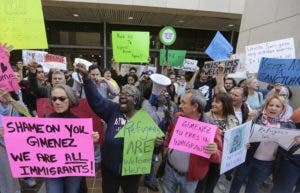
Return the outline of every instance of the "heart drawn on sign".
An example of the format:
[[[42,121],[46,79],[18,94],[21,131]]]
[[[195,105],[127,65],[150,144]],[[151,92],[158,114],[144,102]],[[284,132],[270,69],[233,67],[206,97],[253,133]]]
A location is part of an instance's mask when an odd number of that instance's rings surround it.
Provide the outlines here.
[[[8,68],[6,67],[8,66],[5,66],[2,62],[1,64],[1,69],[3,74]]]

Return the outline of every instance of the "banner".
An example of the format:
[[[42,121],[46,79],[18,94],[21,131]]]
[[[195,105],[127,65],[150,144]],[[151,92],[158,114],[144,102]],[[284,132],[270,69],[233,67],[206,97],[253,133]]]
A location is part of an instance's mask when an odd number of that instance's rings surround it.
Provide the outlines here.
[[[0,89],[7,91],[15,91],[20,89],[19,85],[19,81],[15,76],[10,64],[9,63],[9,57],[6,52],[6,51],[2,45],[0,44],[0,83]]]
[[[251,73],[257,73],[259,68],[260,61],[262,57],[272,58],[289,59],[295,59],[295,55],[294,40],[293,38],[289,38],[287,39],[283,39],[275,41],[267,42],[259,44],[250,45],[245,47],[246,49],[246,66],[247,70]]]
[[[148,63],[149,56],[150,42],[150,37],[149,32],[145,32],[125,31],[112,31],[112,40],[113,54],[113,58],[115,62],[123,62],[144,63]]]
[[[262,81],[263,82],[274,84],[276,83],[280,83],[287,86],[300,86],[300,59],[282,59],[266,58],[262,58],[261,60],[260,67],[258,73],[258,80]]]
[[[68,176],[95,176],[94,150],[92,138],[92,119],[70,118],[36,118],[14,117],[2,117],[2,125],[4,129],[4,138],[8,157],[12,174],[14,178],[34,177],[41,177],[54,178]]]
[[[122,165],[122,176],[128,175],[143,174],[150,174],[153,153],[154,147],[154,142],[157,137],[161,137],[165,135],[163,133],[153,120],[143,108],[137,112],[135,114],[124,126],[116,135],[115,138],[124,138],[123,160]]]
[[[1,0],[0,13],[1,28],[0,39],[0,43],[8,43],[6,44],[11,45],[16,49],[47,49],[48,47],[46,34],[45,29],[43,13],[42,9],[41,0]]]
[[[169,148],[174,149],[181,151],[198,155],[206,158],[210,158],[211,154],[206,153],[204,150],[206,145],[209,143],[214,141],[215,133],[216,135],[217,126],[191,119],[190,119],[183,117],[179,117],[176,124],[169,146]]]
[[[168,66],[178,67],[182,67],[184,59],[185,59],[186,54],[186,50],[168,50],[168,57],[167,62]],[[166,50],[164,49],[160,49],[160,65],[163,66],[165,65],[166,61]]]
[[[272,127],[256,124],[254,124],[251,130],[249,142],[259,142],[270,141],[278,143],[280,146],[286,150],[290,149],[290,147],[294,145],[294,139],[296,136],[300,136],[300,130],[294,129],[280,128]]]
[[[211,58],[216,61],[220,60],[224,60],[229,59],[233,51],[233,47],[232,46],[222,34],[218,31],[208,47],[205,51],[206,54]]]
[[[98,132],[100,137],[99,142],[101,144],[103,143],[104,139],[104,127],[103,122],[99,116],[95,114],[96,113],[92,110],[87,101],[87,99],[80,99],[79,104],[78,106],[72,107],[70,111],[75,115],[78,117],[83,118],[92,118],[93,128],[94,131]],[[47,98],[40,98],[36,100],[37,110],[38,117],[45,117],[45,116],[54,112],[53,108],[49,103],[49,99]]]
[[[217,72],[219,64],[224,63],[225,65],[225,69],[224,73],[226,74],[235,73],[237,69],[239,63],[239,59],[235,59],[233,60],[215,61],[210,61],[204,62],[203,70],[204,70],[206,75],[212,76],[217,74]]]
[[[39,64],[43,64],[44,62],[44,58],[47,53],[47,52],[42,51],[28,50],[22,50],[22,57],[23,63],[26,67],[29,63],[29,62],[34,61],[38,63]]]
[[[233,128],[226,131],[225,131],[223,143],[222,159],[221,163],[220,174],[222,174],[231,169],[245,162],[247,151],[246,144],[248,143],[249,139],[250,132],[252,124],[252,120],[243,124]]]

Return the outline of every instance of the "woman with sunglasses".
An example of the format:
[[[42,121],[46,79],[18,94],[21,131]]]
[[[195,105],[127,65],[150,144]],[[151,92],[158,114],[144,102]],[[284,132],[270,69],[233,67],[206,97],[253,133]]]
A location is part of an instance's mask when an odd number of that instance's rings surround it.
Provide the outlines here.
[[[46,117],[48,118],[79,118],[70,112],[70,108],[71,108],[79,104],[79,101],[72,89],[72,88],[66,85],[58,84],[59,85],[55,85],[51,91],[51,95],[49,99],[51,101],[49,101],[54,110],[55,111]],[[47,178],[46,181],[46,192],[49,193],[79,193],[80,188],[80,184],[83,178],[84,177],[78,176],[72,176],[68,177],[52,178]],[[94,132],[93,135],[93,140],[96,141],[100,138],[98,132]]]

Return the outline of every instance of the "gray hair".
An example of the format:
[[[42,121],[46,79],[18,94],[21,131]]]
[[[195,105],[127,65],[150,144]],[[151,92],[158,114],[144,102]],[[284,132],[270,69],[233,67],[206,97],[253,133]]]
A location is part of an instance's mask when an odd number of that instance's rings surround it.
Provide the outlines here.
[[[123,92],[124,90],[129,91],[129,94],[133,95],[133,97],[136,103],[135,108],[137,109],[141,108],[142,101],[142,97],[140,92],[138,88],[136,86],[127,84],[122,87]]]
[[[190,97],[191,103],[192,104],[198,104],[198,109],[197,109],[199,113],[203,114],[204,109],[206,105],[206,100],[202,93],[198,90],[193,89],[189,90],[184,94],[191,94],[191,99]]]
[[[70,86],[62,84],[58,84],[54,86],[51,90],[52,92],[55,89],[61,89],[65,91],[67,96],[69,100],[69,108],[71,108],[78,105],[79,104],[79,100],[78,98]],[[52,105],[51,97],[49,97],[50,103]]]

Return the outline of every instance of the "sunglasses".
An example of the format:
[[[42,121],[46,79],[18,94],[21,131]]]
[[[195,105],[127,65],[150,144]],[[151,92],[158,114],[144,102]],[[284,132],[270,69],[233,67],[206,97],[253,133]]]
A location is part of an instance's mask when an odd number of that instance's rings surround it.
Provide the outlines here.
[[[64,97],[60,96],[62,97],[53,97],[55,96],[51,97],[52,102],[54,102],[58,100],[61,102],[63,102],[68,98]]]

